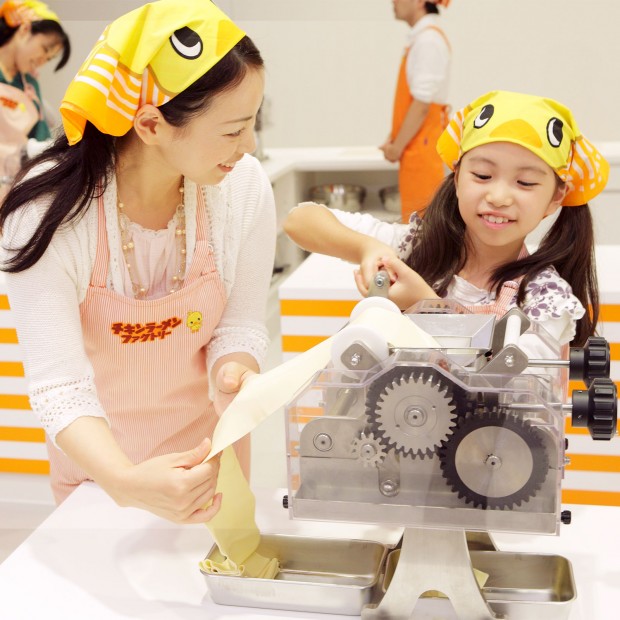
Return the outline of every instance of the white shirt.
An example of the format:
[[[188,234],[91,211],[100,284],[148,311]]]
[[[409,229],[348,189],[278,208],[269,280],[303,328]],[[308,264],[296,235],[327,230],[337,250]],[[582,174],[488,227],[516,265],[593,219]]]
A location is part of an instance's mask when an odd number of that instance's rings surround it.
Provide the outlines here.
[[[32,408],[51,438],[80,416],[106,417],[96,394],[93,369],[84,349],[79,306],[85,297],[94,264],[97,244],[97,202],[96,198],[78,221],[57,231],[43,256],[34,266],[20,273],[6,275],[7,288],[29,383],[29,394]],[[247,154],[220,185],[201,187],[206,199],[210,236],[218,271],[227,293],[226,307],[207,350],[207,363],[209,371],[217,359],[229,353],[248,352],[261,364],[266,354],[268,341],[265,319],[266,300],[271,279],[275,247],[275,207],[271,184],[259,162]],[[110,252],[108,287],[121,295],[125,294],[122,270],[124,266],[117,215],[116,183],[114,178],[103,195]],[[18,247],[28,241],[45,211],[46,203],[42,201],[30,205],[13,214],[6,223],[2,246]],[[186,180],[185,195],[187,258],[189,264],[195,247],[196,231],[196,185]]]
[[[426,14],[408,31],[407,42],[408,51],[406,65],[407,80],[412,97],[416,100],[426,103],[436,103],[444,105],[448,102],[451,56],[451,51],[445,39],[434,27],[440,28],[440,19],[438,15],[432,14]]]

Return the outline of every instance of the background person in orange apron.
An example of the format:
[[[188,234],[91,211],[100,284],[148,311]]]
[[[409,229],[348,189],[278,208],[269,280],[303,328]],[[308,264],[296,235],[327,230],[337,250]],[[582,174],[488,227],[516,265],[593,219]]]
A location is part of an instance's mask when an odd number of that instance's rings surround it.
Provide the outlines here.
[[[270,182],[258,161],[249,155],[255,148],[253,127],[264,92],[263,60],[251,40],[212,3],[201,0],[160,0],[127,13],[108,26],[67,89],[61,107],[65,133],[21,172],[0,210],[4,271],[28,378],[31,406],[47,432],[53,492],[60,503],[82,481],[95,480],[119,505],[139,507],[180,523],[206,522],[220,507],[219,497],[205,510],[215,493],[218,462],[205,462],[214,425],[245,379],[258,371],[269,344],[264,321],[275,247],[275,211]],[[241,467],[249,474],[249,441],[247,437],[236,446]]]
[[[399,187],[402,215],[402,222],[408,222],[411,214],[416,211],[421,215],[444,176],[444,167],[435,149],[436,143],[447,122],[447,103],[451,56],[450,46],[446,36],[441,28],[438,5],[448,6],[449,0],[393,0],[395,17],[411,26],[399,72],[394,102],[391,134],[386,142],[380,147],[388,161],[399,162]]]
[[[361,266],[354,276],[360,292],[366,296],[369,284],[379,269],[387,269],[391,277],[390,298],[404,311],[421,299],[452,298],[475,312],[502,315],[517,306],[534,322],[541,324],[560,345],[582,346],[595,329],[599,307],[594,260],[594,233],[588,202],[605,188],[610,167],[594,146],[582,135],[569,109],[554,100],[532,95],[495,90],[475,100],[454,116],[436,144],[440,157],[451,170],[430,203],[423,219],[414,215],[408,225],[380,221],[370,215],[333,210],[308,202],[292,210],[284,224],[289,236],[306,250],[337,256]],[[537,249],[530,256],[524,244],[526,236],[544,219],[562,207],[558,216]],[[520,345],[531,357],[546,357],[545,352]]]

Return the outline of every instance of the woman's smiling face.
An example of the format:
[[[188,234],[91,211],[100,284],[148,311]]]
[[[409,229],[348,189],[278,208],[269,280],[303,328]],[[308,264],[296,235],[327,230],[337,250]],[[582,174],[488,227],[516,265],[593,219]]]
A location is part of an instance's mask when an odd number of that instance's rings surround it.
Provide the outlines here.
[[[533,231],[543,219],[557,210],[561,205],[566,189],[550,166],[525,147],[507,142],[494,142],[475,147],[461,158],[455,177],[456,189],[459,205],[459,211],[466,225],[468,238],[475,248],[479,244],[498,247],[509,246],[521,246],[527,234]]]
[[[244,154],[253,152],[256,147],[254,128],[257,113],[262,102],[264,90],[264,73],[262,69],[249,68],[245,76],[238,85],[215,96],[207,110],[193,119],[184,128],[171,128],[170,139],[165,147],[165,157],[173,168],[197,183],[213,185],[222,181]]]

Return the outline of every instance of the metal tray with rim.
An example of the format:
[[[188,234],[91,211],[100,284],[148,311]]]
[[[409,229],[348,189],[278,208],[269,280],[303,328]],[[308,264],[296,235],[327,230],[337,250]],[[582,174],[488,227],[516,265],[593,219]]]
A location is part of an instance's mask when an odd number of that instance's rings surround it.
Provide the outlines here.
[[[216,604],[283,610],[359,616],[363,607],[371,601],[382,574],[388,547],[378,542],[361,540],[322,539],[281,535],[262,535],[258,551],[262,555],[278,558],[281,568],[280,572],[274,580],[208,574],[203,571],[210,596]],[[215,545],[209,552],[207,559],[218,549]]]

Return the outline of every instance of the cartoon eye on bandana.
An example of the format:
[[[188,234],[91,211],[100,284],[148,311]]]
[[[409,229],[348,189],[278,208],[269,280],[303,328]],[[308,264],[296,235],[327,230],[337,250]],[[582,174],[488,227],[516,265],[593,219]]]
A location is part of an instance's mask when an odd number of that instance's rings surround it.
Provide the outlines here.
[[[478,115],[475,119],[473,123],[475,128],[479,129],[485,126],[491,119],[494,113],[494,105],[488,104],[483,107]]]
[[[203,43],[198,33],[188,27],[184,27],[171,34],[170,41],[173,48],[182,58],[192,60],[200,57],[203,49]]]
[[[554,117],[549,120],[547,127],[547,138],[551,146],[555,148],[559,147],[561,145],[563,137],[563,122],[559,119]]]

